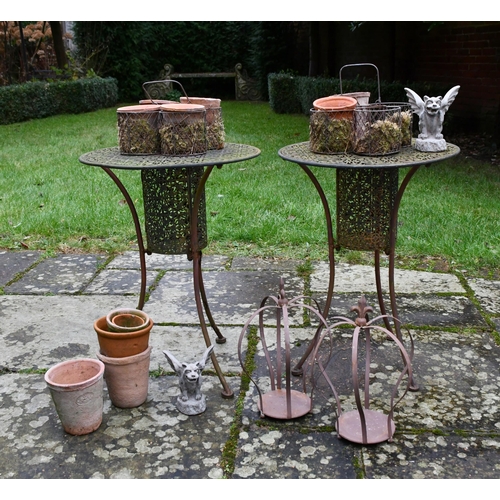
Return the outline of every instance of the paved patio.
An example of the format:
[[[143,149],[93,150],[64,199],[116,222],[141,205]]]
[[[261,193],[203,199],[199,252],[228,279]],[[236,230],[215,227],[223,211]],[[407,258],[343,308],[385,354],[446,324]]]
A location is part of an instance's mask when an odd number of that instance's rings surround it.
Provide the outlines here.
[[[150,339],[152,350],[148,401],[136,409],[114,408],[105,389],[103,423],[95,433],[78,437],[63,432],[43,377],[43,370],[65,359],[96,356],[98,345],[92,322],[116,307],[137,307],[139,287],[139,258],[134,251],[112,258],[105,255],[61,255],[47,259],[37,252],[0,252],[0,433],[0,478],[408,478],[500,478],[500,348],[497,344],[500,328],[500,282],[447,274],[397,270],[396,283],[401,318],[415,339],[413,367],[419,391],[407,393],[395,409],[395,440],[365,447],[339,438],[335,430],[336,408],[331,394],[322,388],[314,397],[313,412],[294,420],[282,421],[259,416],[255,385],[244,386],[236,345],[243,326],[265,296],[278,293],[279,277],[283,277],[288,298],[308,294],[324,304],[328,280],[328,267],[325,262],[315,263],[311,275],[303,278],[297,271],[297,263],[213,256],[203,257],[204,279],[212,313],[228,341],[215,346],[215,352],[235,398],[222,399],[220,383],[209,362],[202,387],[208,401],[206,413],[188,418],[176,410],[177,382],[162,352],[166,348],[183,361],[199,357],[205,349],[192,292],[191,263],[182,256],[148,255],[148,296],[144,309],[155,322]],[[378,315],[372,267],[337,264],[334,298],[329,320],[335,315],[352,316],[349,310],[363,293]],[[384,391],[394,382],[401,359],[392,343],[379,341],[371,364],[374,406],[382,411],[388,409]],[[301,309],[291,315],[293,356],[298,359],[315,332]],[[350,355],[351,330],[335,333],[334,351],[338,357],[335,367],[340,391],[345,389],[349,366],[341,365]],[[267,384],[261,347],[257,348],[253,378]],[[341,395],[344,408],[353,407],[353,397],[347,391]]]

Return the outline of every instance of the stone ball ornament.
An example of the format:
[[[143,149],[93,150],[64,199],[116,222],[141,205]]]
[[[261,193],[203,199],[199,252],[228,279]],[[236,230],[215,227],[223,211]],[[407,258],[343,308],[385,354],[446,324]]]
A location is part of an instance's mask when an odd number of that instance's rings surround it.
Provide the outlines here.
[[[438,152],[447,150],[447,145],[442,133],[444,118],[445,114],[457,96],[460,86],[455,86],[448,91],[444,97],[430,97],[426,96],[422,99],[418,94],[409,88],[404,88],[413,112],[419,117],[419,135],[415,142],[415,150],[426,152]]]

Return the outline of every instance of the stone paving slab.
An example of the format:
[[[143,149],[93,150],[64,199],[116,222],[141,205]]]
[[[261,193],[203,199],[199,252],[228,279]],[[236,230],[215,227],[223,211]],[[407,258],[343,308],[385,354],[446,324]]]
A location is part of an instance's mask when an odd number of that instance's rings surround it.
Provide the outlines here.
[[[395,269],[394,274],[395,287],[398,294],[408,294],[453,293],[458,294],[466,292],[456,276],[449,274],[425,272],[408,270]],[[360,293],[376,293],[375,273],[373,266],[359,265],[351,265],[343,263],[336,263],[334,290],[338,292],[347,293],[353,292]],[[314,268],[311,278],[311,291],[316,292],[327,291],[329,280],[329,266],[327,262],[314,263]],[[388,290],[388,268],[381,268],[381,282],[383,290]]]
[[[0,287],[4,287],[8,282],[14,279],[17,274],[25,271],[39,260],[41,256],[41,252],[24,252],[26,251],[18,252],[0,251]]]
[[[338,439],[334,433],[328,432],[300,432],[300,430],[288,428],[277,430],[253,425],[240,433],[238,444],[238,455],[233,478],[258,479],[353,479],[357,477],[356,463],[362,460],[360,452],[345,442]]]
[[[38,296],[34,297],[18,296],[0,296],[0,318],[2,322],[0,333],[0,366],[12,369],[31,369],[48,368],[62,360],[80,357],[95,357],[99,347],[96,333],[93,328],[93,322],[113,309],[121,307],[135,307],[135,299],[131,297],[121,298],[110,297]],[[200,357],[206,348],[200,326],[162,326],[154,324],[150,337],[150,343],[152,347],[151,370],[160,367],[170,371],[168,363],[162,351],[169,350],[182,361],[190,361],[190,357]],[[215,344],[215,353],[223,371],[233,373],[239,373],[241,368],[237,355],[237,342],[241,329],[227,327],[222,330],[226,338],[226,344]],[[216,335],[211,332],[211,337],[214,344]],[[29,309],[29,316],[23,313]]]
[[[117,307],[136,307],[135,297],[104,296],[70,296],[66,295],[52,296],[17,296],[5,295],[0,297],[0,319],[2,323],[0,331],[0,365],[13,369],[47,368],[60,361],[77,357],[94,357],[98,346],[97,337],[93,327],[94,321]]]
[[[187,259],[186,255],[180,255],[146,254],[145,258],[147,269],[162,270],[192,270],[194,264]],[[127,251],[113,259],[107,267],[115,269],[140,269],[140,260],[138,251]],[[215,256],[202,256],[202,269],[211,270],[224,270],[229,262],[229,257],[217,255]]]
[[[235,399],[221,399],[217,377],[205,377],[204,390],[207,400],[207,409],[203,414],[191,417],[179,413],[175,407],[175,400],[178,390],[176,377],[150,378],[148,399],[141,407],[130,409],[120,409],[113,406],[105,390],[103,394],[104,402],[103,421],[99,429],[85,436],[71,436],[64,432],[42,375],[3,374],[0,380],[0,478],[73,478],[221,478],[223,474],[220,464],[221,450],[229,437],[229,430],[233,419]]]
[[[243,325],[260,306],[262,299],[269,295],[277,295],[279,291],[279,281],[281,274],[269,272],[243,271],[227,272],[209,271],[202,274],[210,309],[217,324],[236,325]],[[194,298],[193,283],[193,276],[189,273],[173,271],[166,273],[153,291],[144,307],[144,311],[161,323],[180,323],[185,324],[200,323]],[[287,296],[292,297],[303,294],[303,281],[296,276],[283,274]],[[301,310],[291,314],[291,321],[300,324],[301,320]]]
[[[442,296],[433,294],[425,295],[397,295],[398,317],[402,323],[417,326],[447,327],[468,326],[486,327],[487,325],[483,317],[473,302],[467,297],[461,295],[455,296]],[[334,316],[346,316],[351,317],[350,309],[357,304],[361,294],[347,293],[349,294],[334,294],[328,319],[332,323]],[[381,314],[380,308],[376,294],[366,294],[365,298],[374,311],[370,316],[371,319]],[[317,295],[315,297],[322,309],[327,296]],[[384,298],[387,314],[391,314],[390,301],[386,295]]]
[[[5,287],[4,292],[12,294],[58,294],[62,293],[73,294],[80,292],[93,278],[98,268],[106,260],[105,256],[93,255],[62,255],[55,258],[46,259],[41,262],[34,268],[30,270],[19,280]]]
[[[418,434],[396,433],[393,443],[383,443],[376,446],[363,448],[364,471],[366,479],[500,479],[500,463],[498,459],[500,452],[500,440],[498,436],[492,438],[485,435],[468,435],[422,433]]]
[[[490,281],[478,278],[469,280],[468,283],[479,301],[486,312],[495,315],[500,315],[500,281]]]
[[[82,291],[86,294],[107,295],[140,295],[141,275],[139,271],[131,270],[105,269]],[[158,276],[158,272],[152,271],[146,271],[146,293],[155,282]]]

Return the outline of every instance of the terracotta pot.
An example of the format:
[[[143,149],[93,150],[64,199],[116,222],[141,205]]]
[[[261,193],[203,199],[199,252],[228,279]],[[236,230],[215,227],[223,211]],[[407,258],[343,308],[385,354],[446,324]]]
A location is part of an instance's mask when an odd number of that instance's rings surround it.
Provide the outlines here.
[[[150,320],[149,316],[141,310],[121,308],[110,311],[106,317],[108,328],[110,331],[121,332],[131,332],[146,327]]]
[[[47,371],[44,378],[49,388],[56,410],[65,432],[74,435],[83,435],[93,432],[101,425],[103,409],[103,384],[104,364],[98,360],[85,358],[65,361],[54,366]]]
[[[369,100],[371,93],[369,92],[352,92],[354,93],[350,93],[342,94],[342,95],[355,98],[357,101],[358,105],[367,105],[369,104]]]
[[[148,392],[151,345],[145,351],[136,355],[127,357],[119,358],[107,357],[100,353],[96,354],[105,367],[104,376],[108,390],[110,399],[114,405],[120,408],[131,408],[139,406],[145,402]]]
[[[354,110],[358,104],[355,98],[343,95],[333,95],[318,99],[313,102],[314,109],[331,112],[333,118],[340,119],[352,119]]]
[[[100,348],[100,351],[103,355],[115,358],[121,358],[138,354],[146,350],[148,348],[150,332],[153,326],[153,321],[149,320],[148,324],[142,329],[129,332],[115,332],[110,329],[105,315],[94,322],[94,330],[96,331]]]

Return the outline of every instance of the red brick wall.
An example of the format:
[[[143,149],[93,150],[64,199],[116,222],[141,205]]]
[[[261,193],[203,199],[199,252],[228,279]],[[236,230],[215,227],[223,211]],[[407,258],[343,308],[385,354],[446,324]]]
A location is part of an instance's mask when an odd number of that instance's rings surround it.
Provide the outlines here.
[[[437,83],[441,89],[460,85],[461,89],[450,110],[449,120],[464,130],[475,131],[484,131],[500,135],[500,21],[471,22],[461,21],[449,21],[432,24],[420,21],[406,22],[366,22],[352,32],[347,22],[333,22],[330,31],[332,60],[331,65],[333,76],[344,63],[371,62],[379,68],[381,80],[395,80],[403,82],[422,82]]]
[[[416,52],[413,58],[413,67],[411,79],[448,84],[450,88],[455,85],[461,85],[460,91],[452,107],[453,114],[462,121],[465,128],[484,130],[491,130],[498,126],[500,107],[500,22],[446,22],[427,31],[425,26],[418,27],[414,36],[419,37],[414,45]]]

